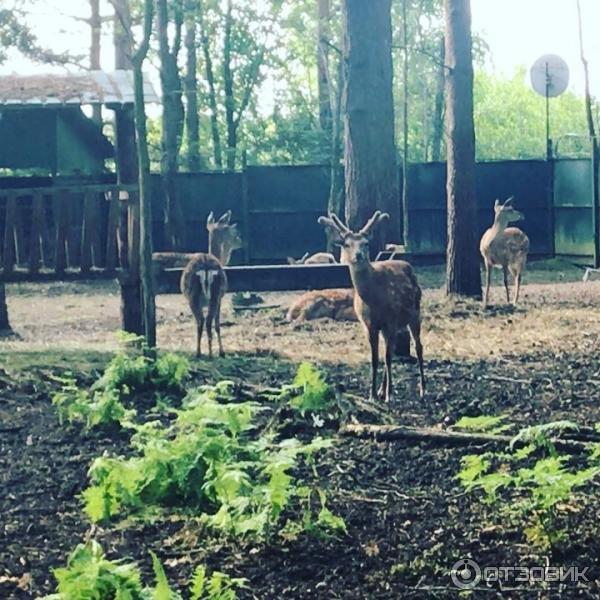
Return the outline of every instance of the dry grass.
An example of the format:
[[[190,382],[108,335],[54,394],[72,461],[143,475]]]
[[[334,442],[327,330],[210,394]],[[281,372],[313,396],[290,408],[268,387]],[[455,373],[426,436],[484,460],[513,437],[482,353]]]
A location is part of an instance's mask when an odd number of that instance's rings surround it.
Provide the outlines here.
[[[492,289],[492,302],[499,302],[496,307],[486,311],[476,302],[452,302],[446,299],[440,289],[426,289],[424,297],[423,318],[423,338],[427,359],[469,360],[495,356],[536,353],[542,350],[561,351],[597,345],[600,340],[600,281],[584,283],[525,283],[522,304],[515,311],[503,305],[503,291],[499,286]],[[10,353],[49,353],[48,359],[61,352],[101,352],[113,350],[117,346],[116,333],[120,328],[118,286],[112,283],[15,285],[8,287],[8,299],[11,321],[19,337],[0,340],[0,350],[10,362]],[[223,318],[223,336],[226,352],[256,354],[272,353],[296,361],[304,360],[352,364],[364,363],[367,359],[367,344],[358,323],[342,323],[325,320],[312,321],[299,326],[290,326],[282,317],[296,293],[271,293],[263,295],[266,304],[280,305],[277,309],[233,314],[229,299],[225,302]],[[161,295],[157,300],[159,347],[170,350],[190,352],[194,346],[194,329],[191,316],[183,298],[178,295]],[[528,278],[534,281],[547,280],[571,281],[582,276],[580,270],[548,268],[547,264],[529,271]],[[417,269],[424,285],[437,285],[444,276],[439,268]]]

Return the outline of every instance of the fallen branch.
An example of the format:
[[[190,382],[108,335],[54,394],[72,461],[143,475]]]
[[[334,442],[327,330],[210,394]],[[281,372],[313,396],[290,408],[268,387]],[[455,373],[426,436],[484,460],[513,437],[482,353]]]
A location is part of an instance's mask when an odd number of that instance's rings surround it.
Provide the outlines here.
[[[496,435],[481,433],[471,433],[396,425],[375,425],[358,423],[344,425],[339,431],[340,436],[355,437],[377,441],[413,440],[420,442],[437,443],[438,445],[459,446],[481,445],[485,444],[508,445],[513,440],[513,436],[503,435]],[[573,453],[581,453],[587,451],[591,445],[587,443],[557,438],[550,438],[550,442],[558,449]],[[515,441],[515,447],[522,447],[527,443],[523,441]]]

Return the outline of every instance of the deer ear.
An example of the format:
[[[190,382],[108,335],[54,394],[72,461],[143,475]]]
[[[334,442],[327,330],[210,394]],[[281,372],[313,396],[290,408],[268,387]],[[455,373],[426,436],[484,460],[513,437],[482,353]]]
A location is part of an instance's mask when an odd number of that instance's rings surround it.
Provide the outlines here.
[[[497,211],[501,205],[499,199],[496,199],[494,203],[494,210]]]
[[[504,201],[504,206],[512,206],[512,202],[514,198],[514,196],[510,196],[512,197],[507,198],[505,202]]]
[[[289,265],[293,265],[296,264],[296,260],[292,257],[287,256],[287,262]]]
[[[218,221],[219,226],[220,225],[228,225],[230,221],[232,214],[232,212],[233,211],[229,210],[223,214]]]
[[[207,227],[213,226],[215,222],[214,219],[214,215],[212,211],[211,211],[208,216],[207,219],[207,224],[206,222]]]

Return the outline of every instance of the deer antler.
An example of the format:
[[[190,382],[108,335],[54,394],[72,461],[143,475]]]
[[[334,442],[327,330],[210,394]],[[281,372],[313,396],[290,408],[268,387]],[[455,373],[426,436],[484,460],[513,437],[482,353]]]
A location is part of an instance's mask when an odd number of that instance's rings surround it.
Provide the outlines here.
[[[364,235],[368,235],[375,225],[384,220],[389,219],[389,213],[383,213],[378,210],[373,215],[359,232],[359,234]]]
[[[330,213],[330,218],[336,226],[337,228],[342,234],[346,234],[351,233],[351,231],[341,220],[335,213]]]

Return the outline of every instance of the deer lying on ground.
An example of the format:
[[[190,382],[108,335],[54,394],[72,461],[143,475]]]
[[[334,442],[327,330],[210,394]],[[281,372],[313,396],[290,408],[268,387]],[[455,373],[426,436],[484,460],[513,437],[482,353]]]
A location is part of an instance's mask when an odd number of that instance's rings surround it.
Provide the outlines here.
[[[518,301],[523,269],[526,263],[529,246],[529,237],[517,227],[508,227],[509,223],[524,220],[524,215],[512,207],[512,196],[502,204],[496,199],[494,206],[495,217],[493,225],[483,234],[480,244],[480,250],[485,264],[486,274],[486,286],[483,305],[488,306],[492,267],[501,267],[503,271],[504,284],[508,303],[510,299],[508,281],[508,272],[512,273],[515,283],[515,290],[512,304],[516,305]]]
[[[392,358],[398,333],[403,327],[408,327],[415,343],[420,376],[420,397],[424,396],[425,384],[423,362],[423,352],[420,336],[421,319],[420,314],[421,290],[411,265],[403,261],[382,261],[371,264],[369,253],[369,242],[372,232],[380,222],[389,218],[389,214],[376,211],[360,231],[354,233],[334,214],[319,218],[319,223],[328,228],[335,234],[334,241],[343,248],[341,261],[348,264],[354,289],[354,309],[367,334],[371,351],[371,379],[370,398],[375,399],[383,393],[387,402],[392,402]],[[377,386],[377,375],[379,351],[379,336],[381,332],[385,345],[385,366],[382,386],[378,393]]]
[[[212,358],[212,332],[213,322],[216,331],[220,356],[224,355],[220,330],[220,316],[221,302],[227,287],[227,281],[223,266],[228,264],[233,250],[242,246],[241,237],[235,224],[230,225],[231,211],[227,211],[219,220],[215,222],[212,211],[207,220],[207,228],[209,232],[209,253],[200,253],[189,255],[180,282],[180,288],[182,293],[187,299],[196,323],[196,355],[201,357],[201,340],[205,324],[208,338],[208,355]]]
[[[220,260],[221,266],[226,266],[230,263],[231,253],[236,249],[241,248],[243,244],[237,223],[230,224],[231,214],[232,214],[230,209],[219,218],[216,222],[212,211],[208,216],[206,225],[208,232],[208,252]],[[158,252],[153,254],[153,266],[158,269],[177,268],[183,268],[194,257],[195,253],[172,252]]]
[[[292,257],[288,257],[287,260],[288,264],[292,265],[307,264],[333,264],[337,263],[336,259],[331,253],[323,252],[316,253],[310,256],[307,251],[301,258],[297,260]]]
[[[287,321],[292,322],[302,322],[308,320],[324,318],[329,318],[338,321],[356,321],[357,319],[353,306],[354,300],[354,289],[329,289],[327,290],[315,290],[304,293],[293,302],[288,311],[286,317]]]

